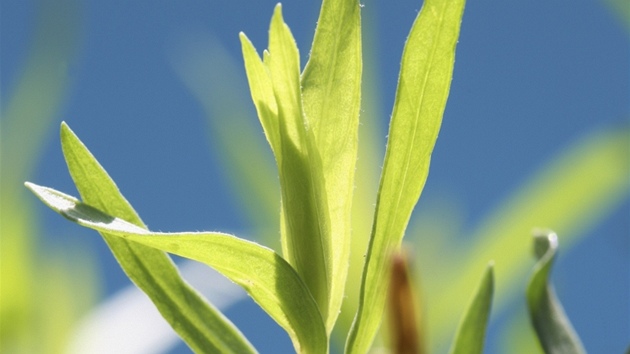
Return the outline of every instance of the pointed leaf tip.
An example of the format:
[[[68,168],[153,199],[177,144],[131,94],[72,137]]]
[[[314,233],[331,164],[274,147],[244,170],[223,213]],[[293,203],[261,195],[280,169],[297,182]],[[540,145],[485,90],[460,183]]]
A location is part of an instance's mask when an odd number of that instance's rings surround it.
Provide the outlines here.
[[[451,348],[450,354],[481,354],[483,351],[483,347],[485,339],[485,334],[489,318],[494,289],[494,261],[490,261],[487,266],[478,289],[473,298],[461,321],[456,333],[455,339]]]

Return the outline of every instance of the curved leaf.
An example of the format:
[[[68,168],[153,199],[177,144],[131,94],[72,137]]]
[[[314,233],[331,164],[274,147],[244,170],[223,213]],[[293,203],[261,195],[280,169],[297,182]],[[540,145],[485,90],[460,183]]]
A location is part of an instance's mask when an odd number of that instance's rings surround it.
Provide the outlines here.
[[[242,353],[256,352],[249,343],[227,318],[206,301],[182,279],[170,258],[161,251],[122,239],[103,231],[102,236],[125,272],[133,282],[149,296],[162,315],[189,346],[196,351],[204,351],[211,350]],[[135,211],[122,195],[111,178],[85,146],[65,123],[61,124],[61,139],[63,152],[70,173],[79,192],[86,201],[102,210],[119,216],[139,229],[146,228]]]
[[[27,183],[27,187],[33,191],[46,205],[70,220],[84,226],[108,235],[168,252],[205,263],[244,288],[261,307],[288,332],[298,353],[327,353],[327,338],[322,319],[316,304],[305,285],[291,266],[281,257],[271,250],[255,243],[222,233],[162,233],[152,232],[116,217],[111,216],[72,197],[52,189]]]
[[[540,231],[534,235],[534,252],[538,260],[527,289],[527,302],[531,320],[541,345],[547,354],[579,354],[586,353],[561,305],[549,280],[549,276],[558,246],[558,237],[553,231]]]
[[[385,298],[387,279],[386,263],[390,253],[399,246],[412,211],[419,197],[427,177],[431,155],[439,130],[450,86],[457,42],[464,5],[464,1],[440,0],[430,0],[425,2],[412,28],[404,50],[398,87],[390,129],[388,143],[380,185],[373,228],[363,275],[359,308],[346,343],[346,353],[365,353],[370,346],[380,323]]]
[[[482,354],[486,329],[489,318],[494,288],[494,283],[493,262],[491,262],[484,273],[481,283],[474,296],[459,325],[453,344],[449,353],[452,354]]]

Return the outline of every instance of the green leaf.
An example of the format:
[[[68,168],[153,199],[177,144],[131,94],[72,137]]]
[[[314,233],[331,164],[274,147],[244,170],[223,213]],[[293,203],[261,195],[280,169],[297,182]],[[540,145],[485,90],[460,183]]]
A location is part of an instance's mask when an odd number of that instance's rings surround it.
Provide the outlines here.
[[[70,196],[49,188],[27,183],[26,185],[48,206],[73,222],[138,246],[142,245],[158,249],[205,263],[244,288],[261,307],[288,332],[298,353],[327,353],[327,337],[321,316],[315,303],[307,288],[293,268],[281,257],[271,250],[257,244],[226,234],[213,232],[199,233],[164,233],[152,232],[119,218],[107,214]],[[206,329],[206,335],[231,336],[229,332],[215,332]],[[206,347],[199,352],[215,352]],[[249,352],[233,348],[230,352]],[[160,283],[165,283],[165,279],[159,278]]]
[[[494,289],[493,263],[491,262],[487,268],[475,295],[459,325],[453,344],[449,354],[482,354],[486,329],[490,313],[491,305]]]
[[[242,49],[245,67],[250,89],[250,92],[266,137],[275,155],[280,151],[280,138],[278,118],[278,111],[270,75],[268,69],[258,55],[251,42],[242,31],[239,35],[241,42]]]
[[[302,95],[304,112],[312,129],[322,161],[327,199],[330,215],[331,234],[335,235],[332,239],[332,273],[329,310],[326,323],[329,332],[335,323],[344,297],[344,289],[348,272],[351,236],[351,213],[358,144],[359,115],[361,96],[362,55],[360,15],[359,3],[354,0],[323,0],[309,60],[302,75]]]
[[[104,230],[101,234],[125,272],[133,282],[149,296],[160,312],[173,328],[192,349],[199,352],[214,350],[221,352],[250,353],[255,351],[251,345],[233,325],[217,310],[209,304],[181,278],[175,266],[168,256],[162,252],[146,246],[124,240]],[[136,212],[122,195],[113,181],[95,158],[66,124],[62,122],[61,131],[62,148],[71,175],[81,196],[92,205],[105,212],[116,215],[140,230],[146,229]],[[34,185],[26,185],[33,190]]]
[[[437,137],[449,90],[452,74],[455,52],[465,1],[439,0],[430,0],[425,2],[412,28],[404,50],[397,94],[390,128],[389,137],[379,191],[373,229],[363,275],[359,308],[346,344],[346,353],[365,353],[370,346],[380,323],[388,281],[386,263],[390,253],[399,246],[412,211],[419,197],[427,177],[431,154]]]
[[[269,52],[265,52],[263,63],[268,70],[270,81],[265,79],[260,63],[260,59],[251,58],[253,48],[247,41],[243,41],[244,53],[248,75],[253,72],[255,76],[249,79],[254,97],[263,97],[262,91],[268,93],[268,88],[260,89],[258,83],[267,84],[271,83],[277,106],[278,142],[275,146],[272,134],[267,133],[277,161],[280,178],[282,207],[281,220],[281,237],[283,253],[288,262],[293,266],[309,288],[318,305],[323,318],[328,318],[328,306],[330,295],[332,272],[331,239],[328,207],[326,197],[322,163],[312,130],[303,112],[299,73],[299,53],[293,37],[288,27],[283,21],[280,4],[275,9],[270,26],[269,43]],[[254,100],[259,112],[265,112],[263,100]],[[260,117],[263,127],[267,124],[264,117]]]
[[[538,260],[527,288],[527,302],[531,320],[541,345],[547,354],[575,354],[586,353],[561,305],[549,280],[549,276],[558,246],[558,237],[553,231],[538,231],[534,237],[534,252]]]

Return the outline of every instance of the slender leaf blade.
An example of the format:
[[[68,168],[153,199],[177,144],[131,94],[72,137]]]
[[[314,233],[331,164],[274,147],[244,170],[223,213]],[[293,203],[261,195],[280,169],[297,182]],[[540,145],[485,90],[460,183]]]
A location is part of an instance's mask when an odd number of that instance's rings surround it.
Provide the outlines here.
[[[121,266],[130,279],[149,296],[162,315],[189,346],[196,351],[205,351],[212,350],[239,353],[252,353],[256,351],[233,324],[203,298],[182,279],[170,258],[163,252],[119,238],[104,231],[101,234]],[[114,213],[140,229],[146,229],[139,216],[120,192],[111,178],[85,146],[65,123],[62,123],[61,130],[62,147],[70,173],[80,193],[84,199],[105,212]]]
[[[493,263],[490,263],[487,267],[479,286],[459,325],[453,344],[449,353],[452,354],[482,354],[485,337],[486,329],[489,318],[494,289],[494,282]]]
[[[419,197],[427,177],[431,155],[438,133],[450,86],[457,40],[465,1],[437,0],[427,0],[412,27],[404,50],[398,87],[390,129],[385,161],[381,178],[373,228],[363,275],[359,308],[346,343],[346,353],[365,353],[370,346],[380,323],[385,297],[387,280],[386,263],[390,253],[399,246],[412,211]]]
[[[330,212],[331,235],[334,235],[331,248],[332,274],[327,329],[331,330],[337,318],[342,301],[349,266],[351,231],[351,211],[357,155],[362,66],[360,12],[359,2],[353,0],[323,0],[309,60],[302,75],[302,95],[304,112],[310,123],[322,161],[328,205]]]
[[[535,266],[527,290],[527,303],[531,321],[541,345],[547,354],[580,354],[585,353],[583,346],[562,307],[549,280],[549,276],[553,262],[555,258],[558,246],[558,237],[553,231],[540,231],[534,235],[534,250],[538,261]]]
[[[278,108],[281,156],[275,158],[278,162],[282,199],[281,234],[282,247],[285,257],[300,275],[309,288],[319,306],[323,318],[328,318],[328,305],[330,297],[330,284],[332,273],[330,224],[321,159],[307,118],[303,113],[299,73],[299,53],[293,37],[282,17],[281,6],[277,5],[271,21],[269,39],[269,54],[263,60],[269,69]]]
[[[184,233],[167,233],[151,232],[141,227],[105,213],[68,195],[49,188],[27,183],[27,187],[37,195],[44,203],[63,216],[78,224],[120,239],[154,248],[205,263],[244,288],[257,303],[288,332],[298,353],[327,353],[327,337],[322,319],[317,306],[307,287],[292,267],[281,257],[272,250],[252,242],[241,239],[231,235],[214,232]],[[207,348],[202,352],[208,352]]]
[[[239,36],[241,41],[242,52],[251,95],[257,111],[258,116],[268,141],[276,158],[280,157],[278,152],[280,151],[280,142],[278,118],[278,109],[275,98],[273,87],[268,69],[258,55],[253,45],[244,33],[241,32]]]
[[[283,19],[281,4],[277,4],[274,10],[270,25],[269,32],[268,55],[265,62],[269,71],[280,116],[280,127],[286,129],[284,140],[287,139],[301,151],[306,148],[305,136],[305,119],[303,113],[300,83],[300,61],[299,52],[293,36],[288,26]]]

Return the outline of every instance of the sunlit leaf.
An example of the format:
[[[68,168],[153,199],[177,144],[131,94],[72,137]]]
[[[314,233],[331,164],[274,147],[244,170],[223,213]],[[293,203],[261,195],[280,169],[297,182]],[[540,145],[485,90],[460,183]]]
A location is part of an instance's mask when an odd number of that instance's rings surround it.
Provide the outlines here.
[[[352,0],[323,0],[309,60],[302,75],[302,89],[303,109],[314,135],[316,144],[321,157],[328,207],[330,211],[331,243],[331,270],[333,275],[330,281],[330,301],[328,317],[325,321],[329,332],[336,321],[344,296],[344,289],[348,272],[351,236],[351,211],[357,155],[362,66],[360,12],[359,2]]]
[[[104,231],[102,235],[123,269],[132,281],[149,296],[163,316],[191,348],[198,351],[213,349],[235,352],[254,352],[253,348],[234,326],[217,310],[209,304],[181,278],[174,264],[167,255],[160,251],[119,238]],[[64,122],[61,127],[61,135],[62,147],[68,168],[79,192],[85,200],[102,210],[119,216],[139,229],[145,229],[144,225],[135,211],[122,195],[113,181],[99,163]]]
[[[327,339],[324,326],[317,306],[307,288],[293,268],[281,257],[271,250],[255,243],[222,233],[166,233],[150,232],[144,228],[107,214],[72,197],[52,189],[27,183],[27,187],[33,191],[45,204],[68,219],[81,225],[134,244],[140,244],[205,263],[244,288],[257,303],[289,333],[297,353],[327,353]],[[206,330],[205,335],[228,336],[227,340],[232,334],[215,328]],[[247,352],[247,348],[226,347],[220,349],[238,353]],[[166,279],[160,277],[160,283],[165,283]],[[212,351],[206,347],[202,352]]]
[[[294,39],[288,27],[282,19],[281,5],[277,5],[271,21],[269,39],[269,51],[265,54],[263,63],[268,70],[277,106],[277,118],[279,141],[277,145],[272,145],[278,166],[280,178],[282,207],[281,222],[281,237],[283,253],[288,262],[295,268],[309,288],[319,307],[323,318],[328,318],[332,272],[331,239],[329,217],[321,158],[313,134],[303,110],[300,83],[299,53]],[[248,73],[254,73],[255,77],[249,80],[254,83],[270,84],[264,77],[259,59],[248,59]],[[253,57],[253,47],[243,40],[244,53],[245,57]],[[255,84],[254,90],[268,93],[268,89],[257,89]],[[265,112],[264,107],[259,107],[258,112]],[[253,102],[259,105],[262,100]],[[267,133],[269,140],[271,134]]]
[[[374,224],[362,280],[360,304],[346,344],[346,353],[366,353],[380,324],[387,284],[386,262],[391,253],[399,246],[412,211],[420,195],[428,174],[430,158],[439,130],[450,86],[457,42],[464,5],[464,1],[433,0],[425,2],[412,28],[404,50],[398,87],[390,129],[388,143],[380,185]]]
[[[552,231],[540,231],[534,235],[534,252],[538,261],[535,267],[527,289],[527,300],[530,317],[540,343],[546,354],[579,354],[586,353],[568,318],[565,313],[552,285],[549,280],[550,272],[558,247],[558,236]]]
[[[483,349],[487,324],[489,319],[494,287],[493,264],[492,262],[485,271],[481,282],[473,298],[460,323],[451,349],[449,354],[479,354],[483,353]]]
[[[240,37],[244,61],[252,99],[254,103],[262,126],[268,141],[275,155],[280,151],[280,138],[278,118],[278,110],[271,80],[268,69],[258,55],[251,41],[241,31]]]
[[[378,187],[378,179],[384,152],[384,135],[379,128],[380,97],[378,91],[379,86],[376,76],[376,49],[374,49],[374,35],[369,35],[369,31],[374,29],[366,25],[362,29],[363,35],[362,46],[364,55],[362,64],[364,68],[362,81],[361,108],[358,145],[359,157],[356,164],[355,183],[353,196],[351,225],[352,229],[350,263],[345,289],[342,310],[336,322],[333,334],[334,340],[339,343],[343,343],[350,327],[358,306],[362,269],[365,260],[364,256],[369,242],[372,220]],[[364,23],[371,20],[365,18],[365,11],[362,15]]]

